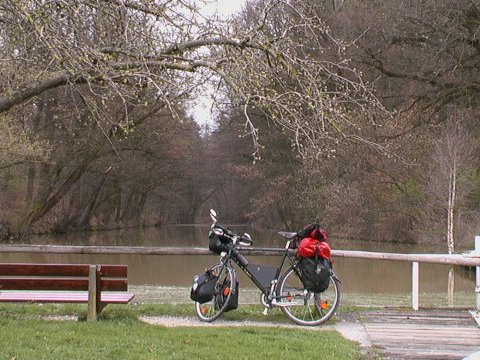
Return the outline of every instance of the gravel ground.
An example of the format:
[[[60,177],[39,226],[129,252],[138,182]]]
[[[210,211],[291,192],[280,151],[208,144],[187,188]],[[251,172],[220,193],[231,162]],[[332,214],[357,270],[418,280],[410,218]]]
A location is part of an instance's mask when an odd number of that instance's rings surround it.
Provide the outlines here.
[[[198,318],[192,317],[156,316],[142,316],[140,320],[153,325],[159,325],[169,327],[178,327],[182,326],[197,327],[220,327],[224,326],[233,327],[256,326],[264,327],[287,328],[298,328],[316,330],[335,330],[334,326],[330,325],[327,325],[315,327],[307,327],[286,323],[283,324],[263,321],[260,317],[258,321],[228,320],[220,318],[210,323],[200,321]]]

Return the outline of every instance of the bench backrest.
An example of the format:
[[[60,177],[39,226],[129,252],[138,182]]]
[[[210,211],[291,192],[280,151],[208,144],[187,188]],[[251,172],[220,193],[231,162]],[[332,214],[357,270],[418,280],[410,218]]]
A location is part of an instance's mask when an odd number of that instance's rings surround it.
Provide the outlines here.
[[[86,264],[32,264],[28,263],[22,264],[6,264],[0,264],[0,291],[5,290],[67,290],[84,291],[89,289],[89,271],[90,265]],[[101,291],[128,291],[127,269],[127,265],[97,265],[97,277],[100,279],[99,284]]]

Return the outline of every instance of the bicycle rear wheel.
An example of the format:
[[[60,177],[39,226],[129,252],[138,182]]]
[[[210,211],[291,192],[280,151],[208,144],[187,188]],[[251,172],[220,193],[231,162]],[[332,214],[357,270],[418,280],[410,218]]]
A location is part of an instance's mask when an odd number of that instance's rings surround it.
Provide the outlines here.
[[[218,277],[215,286],[215,293],[211,301],[203,303],[195,302],[195,308],[197,316],[203,321],[211,322],[218,318],[226,309],[235,290],[236,274],[234,269],[222,263],[218,263],[211,268],[212,274]]]
[[[313,326],[321,324],[327,321],[335,314],[340,302],[340,292],[339,281],[331,275],[329,288],[325,291],[321,293],[315,293],[305,290],[301,280],[292,266],[282,275],[277,288],[277,304],[286,316],[294,322],[301,325]]]

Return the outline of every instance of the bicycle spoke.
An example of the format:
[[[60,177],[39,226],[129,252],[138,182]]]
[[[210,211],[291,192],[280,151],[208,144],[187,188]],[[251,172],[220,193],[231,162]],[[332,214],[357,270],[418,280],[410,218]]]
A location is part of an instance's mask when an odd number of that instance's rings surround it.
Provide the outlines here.
[[[202,321],[210,322],[216,319],[225,311],[234,292],[233,288],[236,280],[235,270],[232,268],[222,263],[218,263],[211,268],[212,273],[218,277],[215,287],[215,293],[213,297],[210,301],[203,303],[195,302],[195,307],[197,315]]]
[[[277,295],[279,298],[281,308],[285,315],[295,322],[302,325],[318,325],[330,319],[335,313],[340,301],[340,295],[338,282],[332,277],[330,281],[330,286],[324,293],[313,293],[304,291],[302,283],[292,266],[282,277],[277,288]]]

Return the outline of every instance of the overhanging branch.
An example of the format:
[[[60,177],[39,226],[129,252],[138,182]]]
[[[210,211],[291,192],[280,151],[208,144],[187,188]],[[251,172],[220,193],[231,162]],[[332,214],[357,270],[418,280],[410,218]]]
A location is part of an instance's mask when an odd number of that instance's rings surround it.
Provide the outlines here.
[[[82,76],[73,75],[65,73],[57,73],[46,79],[34,82],[26,85],[8,96],[0,96],[0,113],[8,111],[14,106],[24,102],[48,90],[63,86],[69,83],[85,83],[86,79]]]

